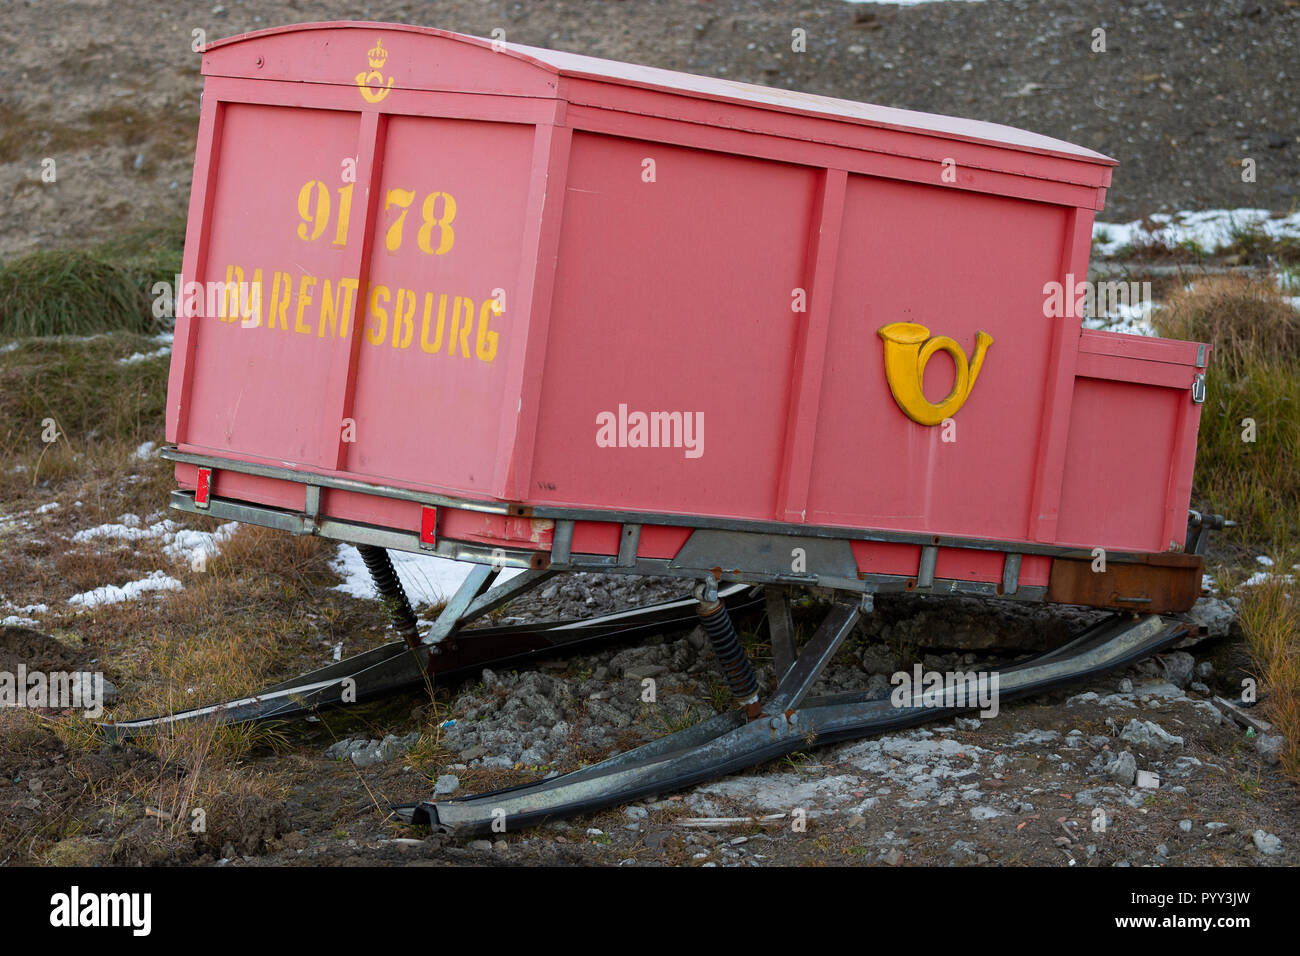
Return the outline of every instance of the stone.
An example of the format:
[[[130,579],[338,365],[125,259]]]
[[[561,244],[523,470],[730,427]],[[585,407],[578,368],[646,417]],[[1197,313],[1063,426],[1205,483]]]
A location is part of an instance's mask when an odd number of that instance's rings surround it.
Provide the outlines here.
[[[1282,853],[1283,847],[1280,839],[1275,835],[1260,829],[1256,829],[1252,836],[1253,843],[1260,852],[1269,855],[1277,855]]]
[[[1160,784],[1160,779],[1159,775],[1151,771],[1143,770],[1138,770],[1135,781],[1138,788],[1143,789],[1158,789]]]
[[[1126,750],[1114,756],[1105,767],[1105,774],[1125,786],[1132,786],[1135,780],[1137,772],[1136,760],[1130,751]]]
[[[1236,610],[1224,600],[1206,597],[1198,599],[1188,615],[1193,623],[1206,628],[1209,637],[1221,637],[1227,635],[1236,617]]]
[[[863,667],[869,674],[879,674],[890,675],[899,670],[900,662],[896,654],[885,645],[873,644],[867,646],[862,652],[861,659]]]
[[[668,668],[662,665],[654,664],[638,664],[626,668],[623,673],[623,676],[628,679],[640,680],[658,677],[668,673]]]
[[[1191,654],[1184,651],[1172,651],[1162,656],[1161,660],[1164,670],[1166,679],[1179,688],[1185,688],[1191,683],[1194,671],[1195,661]]]
[[[1157,724],[1150,721],[1143,721],[1135,718],[1130,720],[1120,735],[1121,739],[1129,741],[1140,746],[1149,746],[1162,750],[1174,745],[1181,746],[1184,742],[1183,737],[1170,734]]]
[[[379,763],[383,760],[380,750],[378,741],[369,740],[355,741],[348,755],[354,766],[365,767]]]
[[[350,738],[348,738],[337,742],[329,747],[325,752],[325,756],[337,759],[342,759],[348,756],[355,742]]]
[[[981,720],[974,718],[957,717],[954,721],[955,726],[960,730],[972,731],[980,728],[982,724]]]
[[[433,791],[435,797],[438,796],[448,795],[455,792],[459,787],[459,778],[453,774],[443,774],[438,776],[435,782]]]
[[[1192,821],[1189,819],[1184,819],[1179,821],[1179,827],[1182,832],[1190,832],[1192,828]]]
[[[1285,741],[1283,736],[1263,734],[1255,738],[1254,745],[1257,750],[1269,764],[1276,764],[1280,762],[1281,756],[1281,749]]]

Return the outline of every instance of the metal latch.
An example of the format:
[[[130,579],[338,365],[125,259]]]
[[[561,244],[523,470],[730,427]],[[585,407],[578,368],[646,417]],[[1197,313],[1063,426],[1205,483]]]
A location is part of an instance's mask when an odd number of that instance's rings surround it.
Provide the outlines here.
[[[1193,402],[1197,404],[1204,404],[1206,396],[1206,382],[1204,373],[1199,373],[1194,376],[1191,389],[1191,394]]]

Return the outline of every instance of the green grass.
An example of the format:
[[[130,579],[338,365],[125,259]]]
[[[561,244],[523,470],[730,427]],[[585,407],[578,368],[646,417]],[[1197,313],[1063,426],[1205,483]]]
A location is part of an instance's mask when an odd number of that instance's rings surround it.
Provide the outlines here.
[[[46,451],[47,423],[52,418],[59,437],[55,445],[69,446],[72,452],[85,452],[89,446],[107,444],[135,446],[147,440],[162,441],[168,364],[165,356],[123,365],[119,360],[135,353],[149,353],[158,349],[158,342],[139,334],[122,332],[87,341],[64,338],[27,339],[11,350],[0,352],[0,460]]]
[[[159,281],[172,282],[181,265],[185,225],[178,222],[137,230],[90,250],[70,249],[36,252],[0,266],[0,339],[32,336],[91,335],[109,331],[154,332],[159,326],[152,313],[152,286]]]
[[[1300,238],[1289,236],[1276,238],[1269,236],[1260,223],[1251,223],[1234,227],[1231,232],[1231,241],[1221,252],[1238,255],[1245,264],[1264,264],[1271,258],[1283,264],[1293,264],[1300,263]]]

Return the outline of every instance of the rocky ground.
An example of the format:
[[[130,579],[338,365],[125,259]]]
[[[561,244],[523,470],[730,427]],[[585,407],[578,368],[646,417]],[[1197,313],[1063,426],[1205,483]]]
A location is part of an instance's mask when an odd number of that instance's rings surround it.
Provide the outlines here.
[[[311,838],[320,822],[303,818],[285,849],[229,863],[318,862],[398,856],[443,861],[519,863],[558,861],[744,866],[816,862],[1086,865],[1294,864],[1300,830],[1293,811],[1293,789],[1274,768],[1278,738],[1239,728],[1210,701],[1239,687],[1240,665],[1225,634],[1072,688],[1009,704],[994,718],[968,717],[884,737],[818,749],[730,778],[620,809],[492,840],[408,842],[377,821],[350,828],[344,846]],[[699,628],[685,636],[549,664],[523,673],[485,673],[456,696],[440,743],[448,755],[431,788],[435,798],[462,795],[496,784],[534,779],[640,743],[710,714],[721,698],[715,658]],[[927,635],[939,646],[954,643],[950,623],[976,633],[1001,617],[995,608],[972,618],[970,606],[902,599],[882,602],[882,614],[860,629],[814,693],[864,689],[875,698],[890,693],[889,675],[916,660],[928,670],[990,669],[1009,659],[984,652],[923,652]],[[412,771],[403,765],[404,740],[344,740],[323,754],[393,786]],[[1197,611],[1223,633],[1223,608],[1207,604]],[[657,704],[641,702],[646,677],[658,682]],[[611,585],[598,579],[585,584],[608,593]],[[760,667],[760,680],[771,681],[771,665]]]
[[[1231,607],[1210,598],[1193,613],[1208,632],[1194,643],[1115,673],[1002,706],[996,717],[970,716],[872,739],[815,749],[680,793],[488,840],[457,839],[385,820],[390,804],[474,793],[566,771],[683,727],[728,706],[714,656],[701,629],[513,671],[485,671],[438,704],[419,694],[377,705],[326,712],[292,729],[283,745],[251,755],[242,773],[282,778],[283,799],[258,801],[227,833],[219,851],[187,848],[178,859],[232,866],[398,862],[461,864],[594,863],[640,865],[754,866],[807,863],[1117,865],[1295,864],[1300,840],[1293,788],[1276,769],[1278,737],[1239,726],[1212,702],[1216,695],[1238,696],[1247,661],[1230,633]],[[928,670],[991,670],[1030,650],[1057,645],[1089,615],[1025,609],[1009,614],[995,603],[879,598],[877,611],[848,640],[813,694],[856,690],[887,697],[891,674],[918,663]],[[579,609],[597,613],[674,593],[673,582],[583,574],[509,615],[566,617]],[[0,805],[11,819],[39,820],[70,788],[56,741],[49,752],[0,776]],[[140,846],[139,831],[157,823],[131,814],[110,815],[46,853],[47,860],[121,860],[122,845]],[[0,636],[0,649],[36,666],[71,665],[67,645],[12,627]],[[89,756],[103,780],[153,760],[137,748],[101,746]],[[765,686],[773,677],[759,615],[738,620]],[[819,606],[810,601],[795,617],[805,631],[815,623]],[[645,678],[656,681],[656,702],[642,702]],[[1011,638],[996,654],[986,649],[994,637]]]
[[[818,0],[793,5],[755,0],[673,0],[537,2],[460,0],[433,3],[247,0],[171,5],[144,0],[72,0],[58,4],[19,0],[6,4],[0,56],[0,258],[39,248],[104,239],[127,227],[186,215],[201,81],[193,31],[213,39],[286,23],[346,19],[407,22],[485,36],[501,28],[509,41],[875,103],[1004,123],[1080,143],[1120,160],[1102,219],[1124,221],[1167,210],[1250,207],[1292,212],[1300,198],[1300,99],[1294,95],[1300,51],[1300,6],[1293,0],[1245,0],[1121,3],[1104,0],[996,0],[899,6]],[[1242,183],[1240,160],[1256,160],[1257,181]],[[42,182],[42,160],[57,161],[58,182]],[[790,32],[806,30],[807,51],[793,53]],[[1105,51],[1095,51],[1096,30],[1105,30]]]

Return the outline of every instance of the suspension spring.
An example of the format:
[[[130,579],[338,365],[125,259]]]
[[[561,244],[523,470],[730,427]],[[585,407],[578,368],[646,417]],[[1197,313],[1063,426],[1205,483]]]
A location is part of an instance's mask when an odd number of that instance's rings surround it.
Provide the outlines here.
[[[415,648],[421,644],[416,617],[386,548],[367,545],[356,545],[379,592],[394,628],[410,647]]]
[[[721,600],[701,600],[697,607],[702,626],[709,638],[723,671],[733,697],[752,717],[759,710],[757,677],[741,643],[725,605]]]

